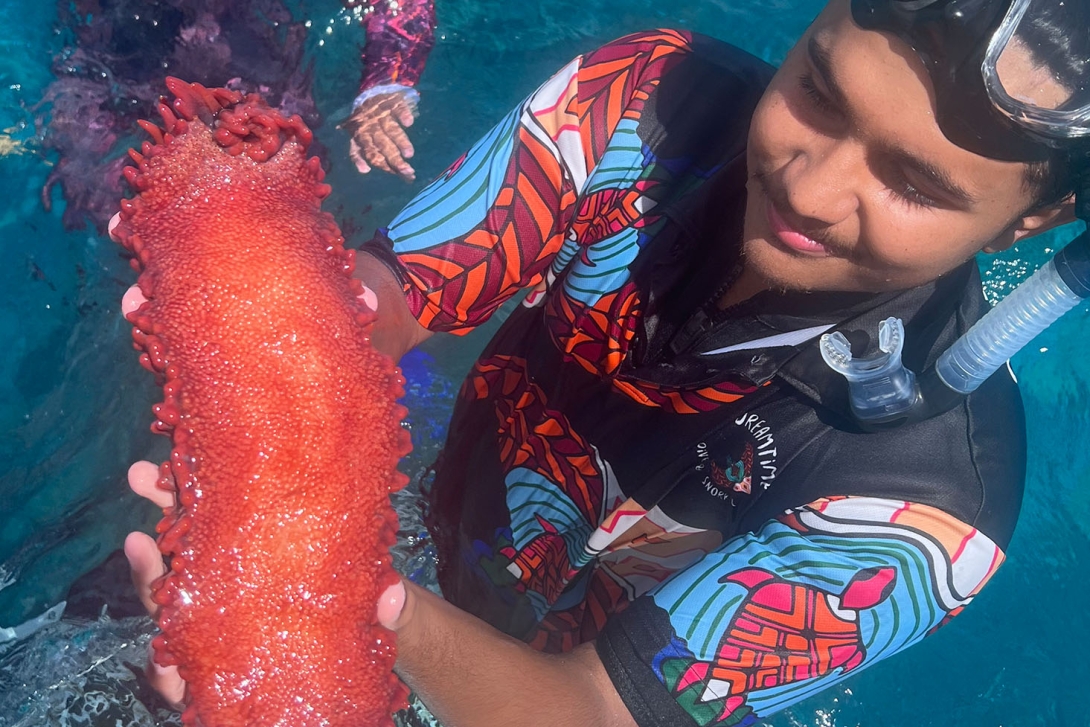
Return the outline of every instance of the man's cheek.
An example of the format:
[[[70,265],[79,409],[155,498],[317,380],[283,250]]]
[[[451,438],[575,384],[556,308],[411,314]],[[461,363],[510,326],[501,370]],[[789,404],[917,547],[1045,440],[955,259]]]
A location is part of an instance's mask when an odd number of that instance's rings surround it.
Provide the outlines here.
[[[782,94],[776,93],[764,100],[753,117],[750,138],[750,160],[754,171],[765,174],[782,166],[801,150],[801,145],[810,132],[791,110]]]

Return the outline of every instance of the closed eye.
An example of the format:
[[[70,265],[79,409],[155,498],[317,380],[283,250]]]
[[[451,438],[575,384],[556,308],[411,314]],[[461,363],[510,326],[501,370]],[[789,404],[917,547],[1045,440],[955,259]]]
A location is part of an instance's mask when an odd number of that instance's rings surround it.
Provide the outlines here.
[[[799,75],[798,82],[800,87],[809,101],[815,108],[825,114],[832,116],[837,116],[841,115],[840,109],[817,87],[813,75],[809,72]]]
[[[921,191],[914,185],[901,175],[898,180],[887,185],[890,191],[897,199],[910,205],[926,208],[935,208],[941,206],[939,202]]]

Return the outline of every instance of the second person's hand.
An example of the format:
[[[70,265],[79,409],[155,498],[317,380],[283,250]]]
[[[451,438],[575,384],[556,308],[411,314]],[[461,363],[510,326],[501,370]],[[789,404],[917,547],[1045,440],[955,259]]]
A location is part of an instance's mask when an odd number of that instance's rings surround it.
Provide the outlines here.
[[[410,182],[415,180],[415,170],[406,160],[413,156],[414,150],[405,130],[414,123],[415,105],[403,94],[394,92],[374,96],[364,101],[342,125],[351,135],[349,155],[360,173],[368,173],[372,167],[394,174]]]

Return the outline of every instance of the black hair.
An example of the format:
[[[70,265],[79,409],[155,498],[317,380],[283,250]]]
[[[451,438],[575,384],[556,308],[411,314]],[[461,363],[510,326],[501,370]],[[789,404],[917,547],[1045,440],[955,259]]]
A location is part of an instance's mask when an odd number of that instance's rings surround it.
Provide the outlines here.
[[[1090,0],[1052,0],[1032,9],[1032,16],[1019,28],[1018,33],[1038,62],[1047,67],[1061,83],[1074,91],[1074,97],[1084,101],[1090,88],[1090,34],[1085,29],[1090,26]],[[1056,149],[1047,161],[1029,164],[1026,176],[1026,183],[1034,198],[1033,209],[1049,207],[1090,185],[1090,139]]]
[[[1086,152],[1080,155],[1065,149],[1058,149],[1052,152],[1048,160],[1028,163],[1024,182],[1033,200],[1027,211],[1038,211],[1058,204],[1090,183],[1090,171]]]

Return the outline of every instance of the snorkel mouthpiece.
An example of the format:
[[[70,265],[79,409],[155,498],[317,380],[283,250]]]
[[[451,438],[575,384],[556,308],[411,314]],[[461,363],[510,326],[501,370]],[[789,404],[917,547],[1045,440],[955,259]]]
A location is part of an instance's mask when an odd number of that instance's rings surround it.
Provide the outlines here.
[[[900,418],[913,406],[919,395],[915,374],[903,365],[904,327],[901,319],[890,317],[879,323],[879,353],[867,358],[854,358],[847,338],[839,331],[823,335],[820,340],[820,351],[827,365],[847,378],[851,410],[860,421],[877,424]]]

